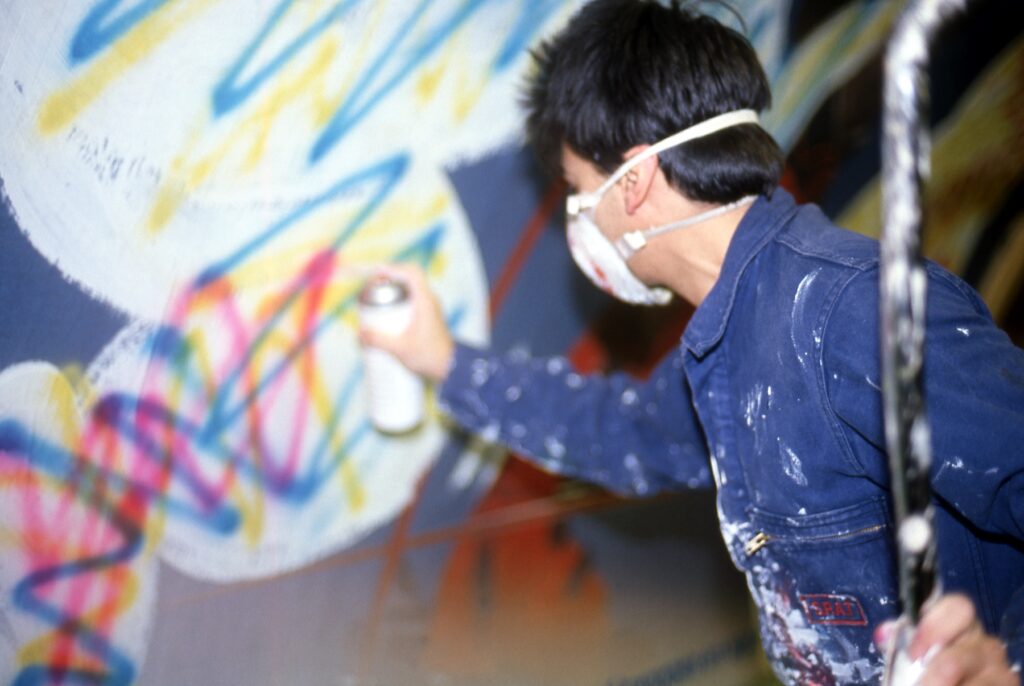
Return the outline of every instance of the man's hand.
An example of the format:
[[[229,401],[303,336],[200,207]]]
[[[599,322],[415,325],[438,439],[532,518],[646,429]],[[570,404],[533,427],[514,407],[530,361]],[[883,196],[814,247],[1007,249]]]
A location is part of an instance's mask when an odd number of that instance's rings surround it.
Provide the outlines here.
[[[941,597],[924,612],[907,649],[908,658],[915,661],[925,658],[924,671],[918,682],[919,686],[1020,686],[1020,675],[1011,669],[1003,644],[995,637],[988,635],[977,618],[973,602],[962,594],[952,594]],[[878,643],[885,643],[892,628],[884,624],[877,633]]]
[[[424,272],[420,268],[409,265],[387,265],[380,268],[378,272],[405,283],[408,287],[413,311],[411,324],[403,334],[396,336],[382,334],[361,326],[359,336],[363,345],[379,348],[391,353],[406,367],[434,382],[441,382],[447,377],[454,353],[454,342],[448,330],[439,301],[428,285]]]

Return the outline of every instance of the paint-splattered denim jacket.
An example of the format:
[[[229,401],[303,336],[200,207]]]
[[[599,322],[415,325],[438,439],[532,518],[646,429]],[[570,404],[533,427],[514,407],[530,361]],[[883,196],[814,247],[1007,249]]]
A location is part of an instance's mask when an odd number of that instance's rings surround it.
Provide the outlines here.
[[[645,383],[620,375],[583,377],[563,359],[533,359],[521,354],[499,356],[460,345],[449,376],[438,392],[442,408],[463,425],[530,458],[549,470],[598,483],[616,492],[643,495],[674,488],[716,486],[721,529],[733,561],[746,576],[759,611],[763,644],[780,679],[791,684],[874,683],[881,677],[881,657],[871,641],[874,626],[899,612],[881,411],[878,334],[878,250],[876,241],[835,227],[815,206],[800,206],[782,189],[752,205],[734,236],[717,283],[689,321],[678,350],[668,356]],[[993,325],[981,299],[956,277],[930,265],[926,374],[934,453],[932,480],[937,511],[941,573],[945,589],[968,592],[989,631],[1002,631],[1018,661],[1024,648],[1024,592],[1024,561],[1024,353]]]

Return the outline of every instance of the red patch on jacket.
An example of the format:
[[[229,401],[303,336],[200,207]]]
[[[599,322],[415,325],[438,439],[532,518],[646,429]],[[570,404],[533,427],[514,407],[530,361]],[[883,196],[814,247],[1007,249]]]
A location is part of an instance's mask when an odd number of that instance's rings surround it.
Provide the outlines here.
[[[859,626],[867,625],[868,621],[860,602],[855,596],[830,594],[805,594],[799,596],[805,615],[812,624],[848,625]]]

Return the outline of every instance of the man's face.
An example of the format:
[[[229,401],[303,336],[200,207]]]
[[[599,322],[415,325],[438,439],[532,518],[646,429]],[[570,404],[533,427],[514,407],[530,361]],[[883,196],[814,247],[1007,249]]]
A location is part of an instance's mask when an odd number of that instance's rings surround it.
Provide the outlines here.
[[[631,214],[627,213],[623,187],[627,177],[623,177],[618,183],[608,189],[592,212],[598,228],[604,236],[613,242],[627,232],[649,228],[650,224],[646,215],[638,212]],[[569,187],[569,193],[595,192],[610,176],[589,160],[578,155],[568,146],[563,143],[561,159],[564,178]],[[628,267],[641,282],[651,285],[659,282],[651,268],[658,258],[659,251],[654,249],[644,249],[629,260]]]

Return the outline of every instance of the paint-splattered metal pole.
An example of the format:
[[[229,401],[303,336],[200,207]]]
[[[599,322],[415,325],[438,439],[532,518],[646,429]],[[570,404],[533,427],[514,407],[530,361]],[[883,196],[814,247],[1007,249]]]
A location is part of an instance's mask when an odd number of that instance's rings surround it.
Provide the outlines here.
[[[883,165],[883,231],[881,245],[880,315],[885,432],[890,465],[892,497],[897,527],[899,577],[903,616],[889,662],[886,684],[914,683],[916,675],[898,667],[913,626],[917,623],[923,604],[936,587],[935,546],[933,511],[930,501],[929,470],[931,459],[931,435],[926,413],[923,377],[925,325],[926,278],[921,251],[921,236],[924,220],[922,189],[930,171],[929,102],[928,73],[930,44],[943,24],[966,4],[966,0],[913,0],[903,12],[888,43],[885,59]]]

